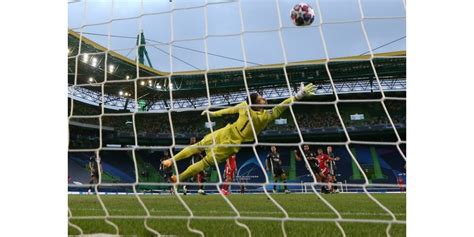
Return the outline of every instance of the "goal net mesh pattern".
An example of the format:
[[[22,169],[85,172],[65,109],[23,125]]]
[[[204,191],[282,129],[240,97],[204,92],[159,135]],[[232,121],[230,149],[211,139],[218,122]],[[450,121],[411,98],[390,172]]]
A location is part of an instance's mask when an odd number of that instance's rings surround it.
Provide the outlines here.
[[[68,74],[75,79],[69,86],[70,108],[68,115],[70,124],[89,124],[98,131],[98,146],[89,148],[69,148],[69,154],[87,153],[95,159],[108,151],[121,151],[130,153],[135,179],[129,182],[105,181],[114,179],[99,172],[98,182],[94,184],[74,183],[68,186],[85,194],[89,188],[97,208],[78,210],[70,207],[68,213],[70,232],[81,235],[98,233],[123,234],[120,225],[128,220],[140,222],[150,235],[169,235],[150,223],[158,220],[183,221],[187,232],[205,236],[206,230],[192,224],[203,220],[231,222],[249,236],[256,236],[249,222],[254,221],[278,222],[280,235],[287,236],[289,223],[332,223],[336,228],[336,235],[346,236],[348,227],[344,223],[366,223],[383,224],[385,235],[390,236],[393,225],[406,225],[404,221],[371,191],[378,189],[398,190],[405,185],[390,183],[372,183],[351,146],[358,145],[391,146],[397,150],[401,158],[405,160],[404,146],[406,142],[402,138],[387,104],[391,101],[405,102],[405,97],[387,96],[385,81],[379,77],[376,59],[404,59],[405,56],[382,55],[374,52],[377,45],[370,41],[367,29],[368,20],[404,20],[406,16],[366,16],[363,0],[353,1],[357,5],[360,15],[359,19],[342,21],[329,21],[325,19],[319,0],[308,2],[315,11],[317,20],[312,25],[304,28],[318,32],[325,58],[313,63],[322,67],[329,78],[329,83],[318,87],[316,94],[326,91],[333,95],[334,99],[330,101],[306,100],[294,102],[288,106],[289,119],[293,120],[298,142],[281,142],[261,141],[250,119],[250,124],[255,136],[255,142],[238,145],[252,152],[264,177],[264,182],[242,182],[238,180],[230,183],[233,187],[254,188],[277,215],[261,215],[242,210],[243,204],[219,192],[226,179],[220,164],[214,164],[217,177],[216,182],[203,182],[205,188],[215,190],[216,208],[203,215],[198,206],[182,195],[182,185],[196,186],[196,182],[182,182],[176,185],[165,182],[146,181],[141,174],[148,168],[141,165],[137,154],[141,151],[169,151],[171,157],[187,145],[177,142],[179,127],[174,121],[176,113],[209,111],[230,106],[215,101],[209,75],[216,72],[241,71],[243,89],[233,95],[244,100],[254,91],[248,71],[255,69],[255,63],[250,62],[248,56],[248,41],[243,40],[246,33],[273,33],[278,39],[283,60],[280,64],[267,66],[261,65],[259,69],[280,69],[287,85],[277,89],[260,88],[262,94],[276,92],[282,98],[295,95],[299,84],[291,80],[287,69],[295,64],[288,59],[288,47],[285,43],[283,31],[289,28],[281,19],[289,19],[287,9],[281,9],[280,0],[265,2],[273,5],[279,20],[277,28],[264,30],[246,30],[241,1],[206,1],[202,4],[190,7],[178,7],[176,1],[165,2],[171,6],[167,12],[154,12],[147,8],[147,2],[142,0],[140,4],[140,13],[127,19],[112,18],[102,23],[89,24],[86,19],[94,9],[89,8],[90,1],[74,2],[69,4],[79,4],[84,18],[80,27],[71,29],[79,35],[79,46],[67,56],[75,66]],[[294,148],[303,154],[303,159],[298,165],[309,165],[302,148],[305,143],[311,146],[336,146],[345,149],[352,163],[361,175],[362,183],[333,184],[342,189],[358,190],[370,204],[384,213],[385,218],[351,218],[318,190],[327,183],[317,182],[314,171],[308,170],[314,181],[301,183],[286,183],[291,188],[304,190],[305,195],[311,195],[328,211],[323,215],[294,216],[292,207],[280,200],[269,187],[282,186],[282,182],[274,182],[264,163],[265,159],[258,151],[262,146],[272,146]],[[179,89],[177,84],[173,84],[173,77],[194,74],[173,70],[173,66],[177,60],[186,63],[185,59],[177,58],[174,53],[179,42],[202,40],[204,44],[205,69],[195,73],[204,76],[205,90],[199,104],[183,104],[181,97],[174,99]],[[392,141],[362,140],[354,139],[341,112],[341,104],[377,103],[381,108],[396,139]],[[141,46],[152,47],[166,52],[171,70],[159,76],[140,75],[142,71],[139,60],[142,47],[119,50],[109,48],[111,40],[115,37],[110,31],[114,22],[132,19],[138,22],[136,32]],[[298,111],[293,108],[298,105],[309,106],[332,106],[339,122],[344,141],[305,141],[304,132],[299,124]],[[380,97],[376,98],[346,98],[339,93],[343,90],[339,81],[335,80],[330,64],[340,62],[363,62],[367,64],[373,77],[371,84]],[[352,57],[341,59],[330,57],[324,25],[359,24],[368,52],[361,57]],[[243,67],[216,70],[210,67],[208,41],[211,36],[219,37],[232,36],[239,37]],[[237,34],[210,35],[207,10],[211,5],[226,8],[226,4],[237,4],[241,31]],[[175,39],[174,24],[176,12],[203,8],[205,23],[204,35],[200,38],[186,39]],[[158,116],[166,118],[171,136],[171,143],[164,145],[149,146],[140,144],[139,137],[143,115]],[[156,44],[144,42],[142,31],[142,17],[167,14],[170,22],[170,42]],[[121,69],[110,65],[113,57],[117,58],[117,54],[127,55],[136,65],[135,75],[127,75],[126,82],[134,89],[127,91],[120,91],[120,95],[113,98],[109,95],[110,86],[119,86],[123,81],[111,79],[112,72]],[[108,146],[104,140],[104,132],[110,130],[108,122],[113,117],[128,117],[126,124],[133,135],[134,142],[128,145]],[[142,110],[139,87],[147,84],[169,88],[161,93],[166,96],[166,104],[151,106],[149,110]],[[96,26],[107,28],[108,32],[105,36],[107,44],[100,53],[91,53],[82,48],[86,39],[87,28]],[[77,79],[83,75],[78,66],[86,60],[90,64],[103,65],[102,79],[89,78],[86,84]],[[81,114],[75,107],[79,97],[85,100],[92,97],[98,97],[99,112],[95,114]],[[170,201],[182,209],[181,215],[167,215],[155,214],[159,205],[171,205]],[[123,190],[127,203],[115,203],[108,198],[107,190]],[[166,187],[174,193],[167,195],[146,195],[144,187]],[[106,105],[112,106],[114,100],[124,103],[126,110],[108,114]],[[87,221],[101,221],[105,227],[94,232],[84,230]],[[138,211],[120,213],[119,206],[130,204]],[[212,125],[213,119],[206,112],[207,123]],[[318,212],[309,205],[304,212]],[[175,162],[173,173],[179,174],[178,166]],[[95,55],[104,57],[99,61],[93,60]],[[213,143],[210,147],[230,145]],[[270,99],[268,109],[276,105]],[[216,129],[209,126],[208,134]],[[117,1],[111,1],[112,10]],[[165,83],[157,85],[155,79]],[[162,196],[168,197],[168,201],[162,200]]]

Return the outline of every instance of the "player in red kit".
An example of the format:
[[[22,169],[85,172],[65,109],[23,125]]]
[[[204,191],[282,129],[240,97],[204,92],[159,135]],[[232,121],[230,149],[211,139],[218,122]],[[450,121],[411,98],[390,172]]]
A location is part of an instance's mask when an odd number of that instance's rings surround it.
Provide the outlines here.
[[[323,149],[322,148],[318,148],[317,152],[317,156],[316,158],[319,164],[320,170],[321,168],[321,173],[323,176],[323,178],[327,178],[330,172],[328,165],[328,161],[332,160],[331,159],[328,155],[323,153]]]
[[[405,192],[404,181],[402,177],[398,177],[397,181],[400,189],[400,192],[404,192],[404,190]]]
[[[221,193],[225,195],[229,195],[230,193],[228,190],[229,185],[228,183],[233,181],[234,180],[235,172],[237,168],[236,160],[236,156],[237,155],[233,154],[227,159],[226,163],[224,172],[225,172],[226,179],[225,182],[226,182],[223,186],[221,190]]]
[[[334,160],[334,158],[329,157],[329,155],[323,153],[323,149],[318,147],[316,160],[318,161],[321,172],[322,179],[327,182],[327,189],[326,191],[323,185],[321,188],[321,192],[324,193],[328,193],[331,189],[332,191],[332,178],[328,164],[329,161]]]

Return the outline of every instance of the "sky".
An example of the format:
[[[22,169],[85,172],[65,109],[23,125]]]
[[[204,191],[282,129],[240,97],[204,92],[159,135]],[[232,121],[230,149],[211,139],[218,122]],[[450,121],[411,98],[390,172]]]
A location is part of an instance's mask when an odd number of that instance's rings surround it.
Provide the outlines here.
[[[161,71],[186,71],[260,65],[320,59],[326,58],[320,32],[321,27],[327,47],[329,58],[333,58],[358,55],[370,51],[360,22],[362,18],[358,0],[319,0],[319,10],[315,0],[305,2],[312,6],[316,14],[316,19],[310,27],[297,27],[292,24],[290,18],[291,7],[303,0],[243,0],[239,1],[225,0],[208,0],[209,5],[205,6],[206,0],[173,0],[173,4],[167,0],[84,0],[68,4],[68,27],[78,32],[83,32],[84,36],[109,49],[134,59],[136,54],[136,36],[142,30],[147,40],[147,50],[153,67]],[[377,53],[405,50],[406,22],[403,0],[360,0],[364,16],[363,21],[371,47],[375,48],[400,38],[403,39],[373,51]],[[208,66],[206,63],[205,44],[207,44]],[[241,7],[243,18],[240,17],[239,7]],[[206,20],[207,15],[207,39],[206,37]],[[280,10],[280,18],[278,14],[277,5]],[[280,39],[280,31],[284,49]],[[124,36],[128,38],[114,36]]]

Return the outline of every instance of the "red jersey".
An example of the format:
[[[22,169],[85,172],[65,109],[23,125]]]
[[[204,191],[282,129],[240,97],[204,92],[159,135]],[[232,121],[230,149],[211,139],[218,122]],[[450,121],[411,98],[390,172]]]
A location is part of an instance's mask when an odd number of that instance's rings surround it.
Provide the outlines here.
[[[400,189],[401,192],[405,191],[405,187],[403,187],[404,183],[404,181],[401,177],[400,179],[399,177],[398,182]]]
[[[316,158],[319,163],[319,166],[321,170],[326,169],[327,167],[327,163],[330,159],[330,157],[326,154],[321,154],[316,157]]]
[[[234,155],[236,154],[232,155],[227,159],[226,163],[225,170],[232,170],[232,171],[236,170],[237,167],[236,162],[236,155]]]

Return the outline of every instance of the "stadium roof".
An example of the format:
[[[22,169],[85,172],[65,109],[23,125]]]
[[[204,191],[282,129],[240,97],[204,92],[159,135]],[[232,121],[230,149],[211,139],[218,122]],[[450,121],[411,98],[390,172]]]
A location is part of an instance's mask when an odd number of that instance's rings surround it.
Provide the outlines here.
[[[146,74],[139,77],[147,77],[147,74],[153,74],[153,76],[169,76],[171,72],[166,72],[158,70],[137,62],[112,50],[109,50],[105,47],[72,30],[68,30],[68,36],[70,52],[69,53],[69,58],[73,59],[77,56],[80,37],[82,41],[81,50],[81,54],[92,54],[105,55],[106,51],[109,57],[123,62],[133,67],[137,64],[140,69],[140,74]],[[372,55],[366,54],[363,55],[334,58],[330,59],[330,62],[361,61],[370,60]],[[395,51],[393,52],[389,52],[374,54],[373,58],[399,57],[404,58],[406,55],[406,51]],[[319,59],[315,60],[310,60],[294,62],[288,62],[286,66],[304,65],[313,64],[322,64],[328,61],[328,59]],[[266,68],[280,68],[286,65],[283,62],[278,64],[269,64],[257,66],[249,66],[244,69],[248,70]],[[177,71],[173,72],[173,75],[181,75],[204,74],[207,70],[194,70],[192,71]],[[233,67],[229,68],[213,69],[207,72],[222,72],[238,70],[242,70],[244,67]]]
[[[110,50],[69,29],[68,34],[69,55],[68,59],[69,85],[75,85],[73,90],[85,92],[93,91],[95,98],[99,92],[114,98],[107,98],[113,100],[126,97],[135,99],[135,92],[137,98],[151,102],[170,100],[170,88],[174,99],[183,99],[191,101],[195,98],[202,97],[207,98],[206,85],[208,85],[211,96],[223,95],[230,96],[234,93],[242,93],[246,87],[244,80],[242,68],[229,68],[207,71],[207,79],[205,71],[173,72],[171,77],[169,72],[163,72],[149,67],[116,52]],[[331,59],[326,66],[327,59],[312,60],[285,64],[277,64],[249,67],[245,68],[245,79],[250,90],[258,90],[280,88],[287,88],[287,78],[293,88],[301,82],[312,82],[320,85],[329,84],[331,77],[335,83],[359,82],[364,81],[365,85],[371,85],[364,90],[372,90],[372,82],[375,78],[372,62],[377,72],[377,76],[381,81],[385,80],[389,83],[405,80],[406,70],[406,51],[401,51],[377,54],[372,57],[368,55],[364,55]],[[107,80],[102,91],[102,83],[107,74]],[[79,47],[81,41],[81,54],[78,55]],[[134,80],[137,76],[137,71],[139,75],[139,80]],[[331,72],[330,76],[327,69]],[[286,78],[284,68],[286,69]]]
[[[136,78],[137,64],[139,71],[139,75],[142,77],[158,76],[164,74],[157,70],[142,64],[137,63],[133,60],[116,52],[107,50],[106,48],[73,31],[69,29],[68,34],[68,56],[69,80],[70,84],[79,84],[88,83],[89,77],[93,77],[97,82],[103,80],[104,72],[107,71],[108,80],[126,80]],[[74,83],[74,78],[76,62],[76,58],[78,58],[77,78],[77,82]],[[79,46],[81,49],[81,54],[78,56]],[[110,65],[113,65],[113,70],[110,70]],[[107,60],[107,67],[105,64],[105,60]],[[80,41],[82,45],[78,45]]]

